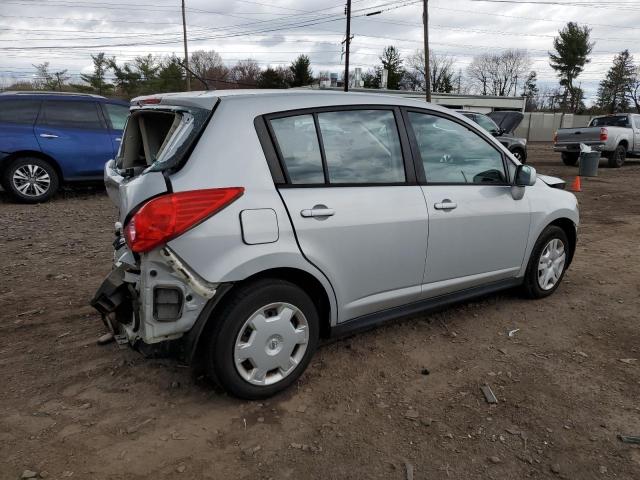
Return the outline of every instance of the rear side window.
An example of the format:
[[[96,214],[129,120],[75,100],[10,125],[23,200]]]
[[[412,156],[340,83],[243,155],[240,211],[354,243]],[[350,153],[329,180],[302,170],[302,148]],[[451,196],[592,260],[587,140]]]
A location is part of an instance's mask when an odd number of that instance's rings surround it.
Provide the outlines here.
[[[41,102],[36,100],[6,100],[4,101],[0,101],[0,122],[33,125],[37,117]]]
[[[405,176],[401,146],[393,112],[381,110],[351,110],[319,113],[318,118],[321,131],[330,183],[393,183],[404,182]]]
[[[103,129],[104,125],[99,116],[96,102],[66,101],[53,101],[45,101],[43,107],[43,111],[40,117],[39,124],[57,127],[79,129]]]
[[[272,119],[270,123],[278,145],[280,156],[291,184],[390,184],[401,183],[406,180],[401,146],[394,113],[390,110],[362,110],[322,112]]]
[[[313,115],[299,115],[296,116],[274,119],[271,124],[278,141],[279,148],[289,176],[290,182],[294,184],[307,184],[324,183],[324,175],[320,150]]]
[[[106,103],[102,105],[105,106],[104,107],[111,125],[112,129],[117,130],[123,130],[125,126],[127,119],[129,115],[129,108],[126,106]]]
[[[502,184],[506,183],[507,179],[504,168],[502,154],[479,135],[464,126],[446,118],[424,113],[409,112],[409,117],[428,183],[481,184],[493,183]]]
[[[500,130],[499,129],[499,128],[494,121],[489,118],[483,115],[476,115],[475,117],[476,123],[478,123],[481,127],[489,132],[496,131]]]

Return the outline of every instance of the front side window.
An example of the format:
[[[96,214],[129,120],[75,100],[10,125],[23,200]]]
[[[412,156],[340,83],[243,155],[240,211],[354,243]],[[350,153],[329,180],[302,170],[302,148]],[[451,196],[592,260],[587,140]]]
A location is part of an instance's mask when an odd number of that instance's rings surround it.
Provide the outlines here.
[[[388,110],[350,110],[342,111],[317,113],[324,149],[329,179],[329,183],[397,183],[405,181],[405,173],[399,136],[393,112]]]
[[[319,184],[324,183],[324,175],[320,150],[313,116],[309,114],[275,119],[271,120],[271,125],[275,134],[289,179],[292,184]]]
[[[39,123],[45,125],[64,128],[83,129],[104,129],[104,126],[98,114],[97,105],[95,102],[72,101],[58,101],[54,100],[44,102],[43,112],[40,116]]]
[[[6,100],[0,102],[0,122],[12,123],[29,125],[33,125],[37,117],[40,106],[40,101],[34,100]]]
[[[489,184],[502,184],[507,183],[503,161],[502,154],[479,135],[464,126],[446,118],[424,113],[409,112],[410,122],[413,130],[428,183]]]
[[[129,115],[129,108],[123,105],[111,104],[106,103],[104,106],[112,127],[115,130],[123,130],[125,126],[127,119]]]

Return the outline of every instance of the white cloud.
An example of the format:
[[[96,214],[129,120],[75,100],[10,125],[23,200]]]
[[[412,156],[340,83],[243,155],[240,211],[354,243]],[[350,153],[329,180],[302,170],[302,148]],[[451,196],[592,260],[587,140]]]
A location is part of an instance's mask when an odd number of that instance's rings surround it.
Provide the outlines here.
[[[182,55],[180,2],[176,0],[115,0],[113,4],[94,0],[4,0],[0,5],[0,77],[27,77],[33,73],[32,64],[49,61],[53,70],[67,69],[75,77],[91,68],[90,53],[104,51],[124,62],[144,53]],[[430,39],[433,50],[453,56],[460,68],[464,68],[475,54],[509,48],[523,48],[529,51],[542,86],[556,83],[555,75],[549,66],[546,52],[552,48],[553,35],[568,21],[590,24],[595,45],[592,62],[580,78],[588,94],[593,95],[598,83],[608,68],[615,53],[628,47],[640,61],[640,7],[623,6],[622,2],[614,2],[617,6],[604,6],[608,0],[601,0],[602,7],[561,5],[541,5],[482,2],[469,0],[430,0]],[[345,24],[342,5],[338,1],[304,0],[186,0],[190,50],[215,49],[229,65],[242,58],[252,57],[265,65],[287,64],[301,52],[310,56],[314,70],[341,71],[341,47]],[[367,69],[377,64],[377,56],[385,45],[394,44],[406,55],[422,47],[422,2],[395,8],[413,1],[353,0],[352,43],[351,65]],[[379,15],[368,17],[357,16],[375,10],[388,10]]]

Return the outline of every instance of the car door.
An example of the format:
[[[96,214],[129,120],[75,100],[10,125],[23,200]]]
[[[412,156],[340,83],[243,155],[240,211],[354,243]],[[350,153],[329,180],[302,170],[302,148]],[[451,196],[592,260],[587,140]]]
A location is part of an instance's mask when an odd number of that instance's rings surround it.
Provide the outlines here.
[[[101,178],[105,163],[113,156],[113,149],[111,137],[106,124],[98,109],[98,105],[94,100],[76,99],[68,99],[60,100],[46,100],[43,104],[35,128],[35,132],[42,151],[57,161],[63,171],[65,179],[80,179]]]
[[[111,138],[114,158],[116,156],[121,144],[123,131],[130,112],[127,105],[106,102],[101,104],[104,115],[107,121]]]
[[[286,184],[279,186],[279,192],[288,210],[301,250],[305,257],[325,274],[334,287],[338,305],[338,322],[414,301],[419,297],[423,275],[428,231],[427,212],[422,191],[415,181],[415,172],[410,166],[409,147],[399,129],[400,110],[387,107],[356,107],[345,109],[330,109],[268,117],[269,124],[286,177]]]
[[[633,123],[633,134],[634,138],[633,143],[633,152],[640,152],[640,115],[632,115]]]
[[[515,167],[499,148],[493,144],[485,133],[461,120],[439,113],[415,110],[406,112],[409,134],[417,161],[418,175],[426,199],[429,217],[429,238],[422,296],[426,298],[516,276],[522,265],[527,244],[530,220],[530,207],[527,197],[517,200],[512,196],[510,182]]]

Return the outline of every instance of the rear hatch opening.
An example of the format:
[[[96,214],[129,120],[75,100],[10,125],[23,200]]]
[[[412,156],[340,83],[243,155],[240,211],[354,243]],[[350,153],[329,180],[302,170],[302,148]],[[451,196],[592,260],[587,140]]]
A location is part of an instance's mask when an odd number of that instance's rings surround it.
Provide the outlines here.
[[[166,105],[157,105],[132,110],[126,126],[122,143],[115,163],[116,167],[124,177],[137,176],[148,171],[154,171],[177,170],[184,164],[192,148],[205,127],[212,112],[207,109]]]

